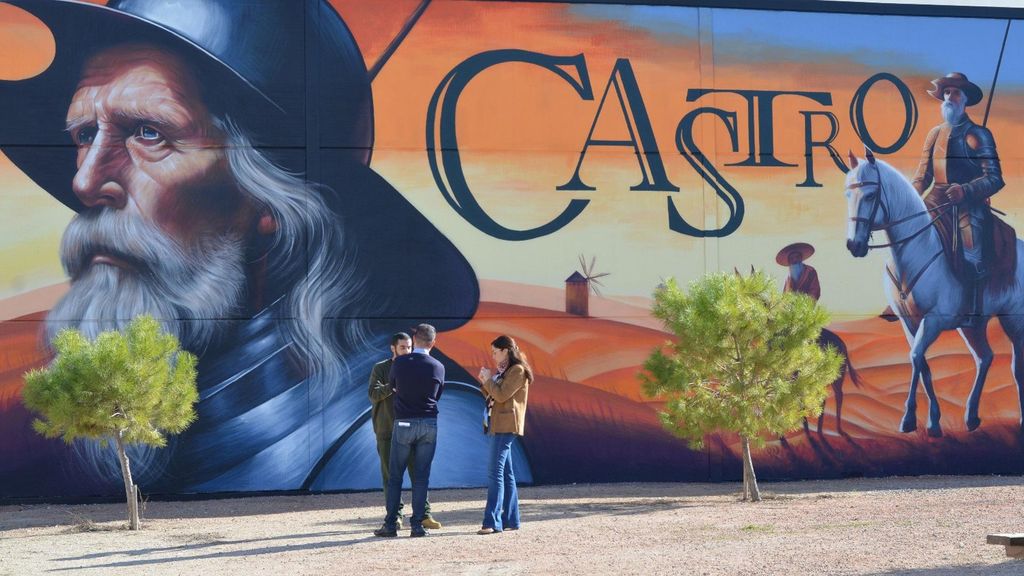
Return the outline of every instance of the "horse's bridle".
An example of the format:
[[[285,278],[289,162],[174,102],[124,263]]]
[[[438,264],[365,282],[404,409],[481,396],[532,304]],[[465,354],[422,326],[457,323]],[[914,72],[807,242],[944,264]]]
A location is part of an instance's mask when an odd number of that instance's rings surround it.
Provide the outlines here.
[[[905,238],[899,239],[883,244],[867,244],[868,249],[878,248],[897,247],[917,237],[929,229],[947,210],[952,204],[951,200],[940,204],[929,210],[927,207],[924,211],[915,213],[895,221],[890,221],[890,214],[888,208],[883,199],[884,191],[880,172],[877,166],[872,162],[878,177],[876,181],[861,181],[852,183],[847,186],[847,190],[854,190],[869,185],[878,185],[878,191],[874,194],[864,194],[862,201],[874,201],[867,219],[857,216],[850,217],[851,221],[857,223],[865,222],[869,227],[869,232],[880,231],[888,231],[895,226],[923,215],[930,215],[932,209],[936,212],[928,223]],[[942,249],[930,258],[907,282],[903,278],[903,272],[899,273],[899,279],[887,264],[886,269],[887,274],[899,293],[901,300],[905,301],[922,275],[944,253]],[[886,223],[879,225],[873,224],[880,206],[883,212]]]
[[[873,201],[869,216],[865,218],[857,216],[850,217],[851,221],[857,223],[867,223],[870,232],[885,230],[890,227],[889,223],[890,217],[887,207],[882,199],[883,189],[880,177],[878,181],[861,181],[852,183],[847,186],[847,190],[854,190],[862,188],[869,185],[878,185],[878,190],[873,194],[865,193],[861,201]],[[874,223],[879,207],[881,207],[885,218],[886,223],[876,227]]]
[[[864,194],[862,201],[873,201],[869,216],[865,218],[857,216],[849,217],[850,221],[857,223],[866,223],[869,227],[869,232],[882,231],[887,231],[898,225],[923,215],[930,215],[933,209],[936,213],[927,224],[907,237],[882,244],[868,244],[867,248],[871,249],[893,247],[906,243],[928,230],[945,212],[953,202],[947,202],[937,205],[931,210],[926,208],[924,211],[915,213],[895,221],[890,221],[891,216],[883,198],[884,194],[884,188],[878,167],[871,163],[878,176],[877,181],[859,181],[847,185],[847,190],[852,190],[871,185],[878,185],[878,191],[873,194]],[[880,207],[885,219],[885,224],[877,225],[873,223]]]

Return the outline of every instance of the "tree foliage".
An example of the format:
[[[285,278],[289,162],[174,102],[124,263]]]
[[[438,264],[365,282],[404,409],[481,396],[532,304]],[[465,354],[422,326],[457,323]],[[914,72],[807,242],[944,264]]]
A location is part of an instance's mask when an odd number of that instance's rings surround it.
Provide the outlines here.
[[[76,329],[63,329],[51,343],[56,355],[50,366],[26,373],[23,395],[25,405],[41,415],[32,423],[36,431],[49,438],[59,437],[69,443],[78,438],[96,439],[105,444],[112,439],[117,445],[130,502],[136,489],[131,481],[124,445],[140,443],[158,447],[166,446],[166,435],[180,433],[195,419],[194,405],[198,398],[195,356],[180,349],[179,341],[172,335],[162,332],[159,323],[150,316],[142,316],[132,321],[123,332],[113,331],[103,332],[92,342]]]
[[[645,363],[641,377],[646,395],[666,400],[665,410],[659,414],[665,426],[674,434],[687,440],[694,449],[702,447],[706,434],[717,431],[737,432],[744,444],[745,460],[749,460],[749,442],[762,447],[766,436],[776,437],[801,426],[805,416],[819,414],[830,383],[838,376],[843,358],[833,349],[821,349],[815,341],[830,319],[827,311],[806,295],[780,292],[771,276],[759,271],[746,275],[723,273],[710,274],[690,284],[684,292],[672,278],[655,291],[652,312],[677,338],[654,352]],[[750,478],[743,476],[757,487],[750,462]]]

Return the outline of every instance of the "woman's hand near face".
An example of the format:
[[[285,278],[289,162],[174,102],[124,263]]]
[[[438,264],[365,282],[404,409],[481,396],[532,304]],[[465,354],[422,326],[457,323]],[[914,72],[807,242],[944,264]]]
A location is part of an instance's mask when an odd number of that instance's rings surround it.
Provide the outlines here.
[[[492,374],[490,370],[485,367],[481,367],[478,375],[478,379],[482,382],[486,382],[490,379]]]

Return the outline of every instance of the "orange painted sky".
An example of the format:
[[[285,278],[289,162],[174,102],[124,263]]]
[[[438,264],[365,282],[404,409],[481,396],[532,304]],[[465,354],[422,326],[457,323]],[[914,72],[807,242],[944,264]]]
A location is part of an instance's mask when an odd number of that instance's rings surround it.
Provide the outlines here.
[[[857,55],[830,53],[827,58],[794,57],[793,48],[757,44],[759,59],[743,59],[726,52],[707,24],[728,18],[728,11],[679,7],[680,26],[667,32],[636,23],[626,6],[579,9],[556,4],[435,0],[373,83],[376,137],[373,166],[454,241],[481,278],[556,287],[576,268],[578,254],[596,255],[609,294],[645,297],[664,276],[692,279],[708,270],[755,266],[768,268],[782,278],[785,271],[773,262],[777,249],[793,241],[810,241],[818,249],[812,261],[822,278],[823,302],[843,317],[855,317],[879,311],[884,298],[879,287],[884,253],[854,261],[843,248],[845,219],[841,173],[818,150],[814,173],[824,188],[796,188],[804,178],[802,110],[833,111],[842,127],[834,145],[842,151],[863,149],[850,126],[848,109],[854,90],[868,77],[885,69],[864,63]],[[616,59],[630,59],[669,179],[682,190],[670,196],[685,219],[710,228],[722,222],[724,207],[675,148],[679,119],[701,105],[738,112],[741,152],[731,152],[726,130],[717,120],[697,123],[699,145],[743,196],[748,213],[739,231],[722,240],[686,237],[667,229],[666,194],[628,190],[642,178],[634,155],[628,148],[591,148],[580,175],[596,192],[558,192],[554,188],[570,179]],[[549,72],[521,64],[504,64],[480,74],[465,91],[458,106],[458,136],[466,176],[479,202],[497,221],[514,228],[534,227],[549,220],[574,198],[591,200],[583,214],[560,232],[533,240],[512,243],[487,236],[462,219],[443,199],[430,173],[424,144],[428,101],[446,74],[466,58],[485,51],[512,48],[565,56],[584,54],[595,101],[582,101],[568,85]],[[0,252],[17,264],[0,273],[0,296],[63,281],[55,253],[42,264],[21,254],[46,254],[54,248],[70,213],[45,197],[20,222],[33,231],[28,237],[7,232],[0,241]],[[775,104],[775,156],[798,167],[759,169],[724,166],[744,158],[748,117],[743,100],[733,95],[712,95],[687,103],[686,90],[699,87],[824,91],[832,94],[831,108],[793,97],[780,97]],[[352,30],[368,64],[373,65],[420,0],[330,0]],[[0,62],[0,78],[15,79],[49,62],[48,35],[0,3],[0,49],[15,45],[17,57]],[[989,126],[997,138],[1009,191],[1024,185],[1024,142],[1011,136],[1024,130],[1024,95],[1009,89],[1000,94]],[[884,157],[909,176],[928,128],[938,122],[938,104],[924,93],[937,70],[902,59],[897,70],[916,97],[921,114],[915,134],[901,152]],[[891,142],[903,120],[894,91],[881,85],[865,102],[875,138]],[[43,195],[0,158],[0,181],[9,191],[0,204]],[[625,131],[613,89],[594,137],[623,138]],[[1003,192],[994,201],[1013,221],[1024,212],[1024,197]],[[821,122],[814,127],[819,137],[827,127]]]
[[[572,271],[577,253],[596,254],[604,270],[613,272],[607,282],[621,293],[644,295],[665,275],[690,279],[709,269],[756,266],[768,268],[782,278],[785,271],[773,262],[777,249],[793,241],[809,241],[819,249],[812,262],[820,271],[824,293],[823,302],[843,317],[853,318],[879,310],[885,301],[879,286],[885,253],[854,261],[845,250],[845,206],[842,197],[842,175],[819,149],[815,161],[815,176],[824,188],[796,188],[805,176],[802,110],[832,111],[840,122],[837,150],[864,150],[850,124],[848,109],[856,88],[881,69],[861,63],[854,54],[820,59],[795,58],[783,47],[759,46],[764,53],[779,55],[766,74],[764,61],[750,62],[715,54],[716,39],[700,42],[697,35],[666,37],[632,25],[624,8],[603,22],[554,4],[486,3],[441,0],[433,3],[374,84],[378,128],[374,166],[423,211],[449,231],[485,277],[554,286]],[[503,48],[518,48],[554,55],[584,54],[596,99],[600,98],[616,59],[628,58],[633,66],[670,180],[683,190],[672,197],[680,212],[691,222],[721,225],[724,207],[675,149],[678,120],[698,106],[715,106],[738,113],[741,151],[731,152],[726,130],[718,121],[698,124],[700,146],[744,197],[748,214],[739,232],[719,241],[682,237],[667,230],[666,194],[628,191],[642,177],[631,149],[591,148],[583,165],[582,178],[599,191],[588,193],[555,192],[555,187],[570,179],[597,108],[597,101],[583,102],[565,83],[548,72],[520,64],[505,64],[481,74],[463,94],[458,108],[458,134],[463,166],[477,199],[501,224],[522,228],[539,225],[558,213],[570,198],[590,198],[591,205],[576,221],[552,236],[514,244],[492,239],[461,220],[442,200],[429,173],[424,145],[424,127],[429,99],[445,74],[474,53]],[[781,97],[775,101],[775,156],[798,167],[764,169],[723,166],[746,158],[747,115],[744,101],[737,95],[711,95],[686,103],[686,90],[699,87],[821,91],[832,94],[833,106],[822,106],[797,97]],[[1024,96],[1009,91],[1000,94],[999,111],[989,122],[998,139],[1009,190],[1022,182],[1022,142],[999,134],[1014,134],[1024,128]],[[925,94],[934,71],[900,72],[916,98],[920,117],[912,139],[899,153],[884,157],[907,175],[913,172],[926,131],[939,121],[937,102]],[[897,90],[882,82],[864,102],[872,134],[880,142],[893,142],[904,120]],[[626,133],[613,93],[600,119],[595,137],[622,138]],[[363,2],[338,2],[341,13],[349,12],[358,39],[360,12],[372,12]],[[1005,193],[995,203],[1012,214],[1024,212],[1024,201]],[[485,266],[495,252],[513,255],[499,270]],[[819,117],[814,133],[819,139],[829,127]],[[697,25],[697,10],[688,10]]]
[[[55,44],[52,34],[37,18],[20,9],[4,3],[0,3],[0,20],[3,32],[0,36],[0,54],[5,55],[0,60],[0,80],[18,80],[34,76],[47,68],[55,55]]]

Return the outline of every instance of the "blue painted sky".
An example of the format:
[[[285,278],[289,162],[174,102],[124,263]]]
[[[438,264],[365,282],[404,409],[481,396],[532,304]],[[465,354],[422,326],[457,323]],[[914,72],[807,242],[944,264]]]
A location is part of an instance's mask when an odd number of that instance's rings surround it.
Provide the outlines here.
[[[987,90],[993,76],[1006,24],[1006,20],[899,16],[886,16],[747,10],[711,9],[716,63],[728,64],[731,59],[755,60],[777,60],[780,56],[807,61],[827,60],[834,56],[859,62],[872,70],[940,76],[950,71],[961,71]],[[570,8],[572,15],[585,19],[618,21],[629,27],[644,30],[666,42],[692,42],[698,35],[698,9],[686,7],[577,5]],[[1016,21],[1011,27],[1000,75],[1000,87],[1024,89],[1024,21]]]
[[[653,35],[661,37],[667,41],[692,41],[697,38],[698,22],[698,8],[664,6],[627,6],[605,5],[572,5],[569,12],[578,18],[617,21],[629,27],[643,29]]]
[[[871,69],[899,72],[905,71],[937,76],[954,70],[963,72],[980,84],[987,85],[991,82],[1006,25],[1006,20],[834,14],[737,10],[715,10],[713,19],[716,57],[773,58],[774,54],[767,47],[782,47],[791,57],[796,54],[808,59],[827,59],[828,55],[840,55],[861,62]],[[1022,56],[1024,23],[1017,21],[1011,28],[1001,73],[1001,83],[1024,84],[1024,60]]]

